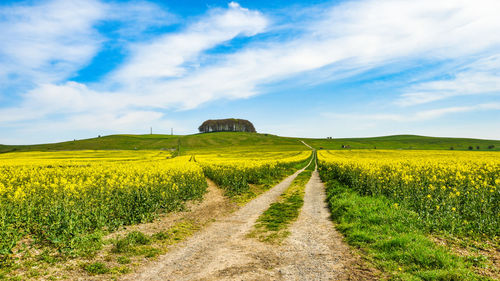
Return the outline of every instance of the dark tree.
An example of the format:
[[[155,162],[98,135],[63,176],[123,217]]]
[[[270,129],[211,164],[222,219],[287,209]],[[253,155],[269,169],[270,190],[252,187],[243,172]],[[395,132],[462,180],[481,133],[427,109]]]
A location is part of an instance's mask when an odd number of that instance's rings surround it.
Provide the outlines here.
[[[230,131],[237,132],[256,132],[256,131],[253,125],[250,121],[242,119],[236,119],[233,118],[229,119],[207,120],[198,128],[201,133]]]

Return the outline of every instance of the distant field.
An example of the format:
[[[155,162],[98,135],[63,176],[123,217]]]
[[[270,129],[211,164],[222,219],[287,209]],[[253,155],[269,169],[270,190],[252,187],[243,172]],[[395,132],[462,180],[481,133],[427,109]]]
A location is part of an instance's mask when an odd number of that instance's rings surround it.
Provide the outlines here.
[[[328,139],[310,139],[304,140],[310,145],[318,149],[342,149],[342,146],[348,146],[352,149],[405,149],[428,150],[470,150],[469,147],[473,150],[492,151],[500,151],[500,140],[490,140],[459,138],[446,138],[430,137],[411,135],[396,135],[394,136],[390,136],[367,138],[350,138]]]
[[[67,164],[69,162],[101,162],[134,161],[143,160],[147,161],[156,160],[164,160],[172,157],[172,153],[167,151],[149,150],[144,151],[126,150],[80,150],[76,151],[30,151],[6,153],[0,154],[0,162],[2,166],[7,165],[38,164],[43,163],[55,165]]]
[[[48,144],[28,145],[0,145],[0,153],[19,151],[48,151],[71,150],[158,150],[175,151],[181,154],[203,154],[215,151],[231,151],[236,147],[241,151],[295,151],[308,149],[299,141],[303,140],[316,149],[340,149],[344,146],[354,149],[384,149],[457,150],[467,150],[500,151],[500,140],[469,139],[463,138],[443,138],[408,135],[402,135],[367,138],[317,139],[283,137],[267,134],[232,132],[221,132],[219,133],[212,133],[188,135],[113,135],[87,139]]]

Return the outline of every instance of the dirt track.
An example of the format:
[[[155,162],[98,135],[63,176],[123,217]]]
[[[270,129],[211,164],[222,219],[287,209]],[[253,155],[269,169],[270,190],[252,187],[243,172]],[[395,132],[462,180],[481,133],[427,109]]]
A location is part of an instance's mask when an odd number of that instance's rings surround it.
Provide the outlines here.
[[[329,218],[329,212],[326,206],[324,188],[316,170],[306,186],[304,206],[298,219],[290,228],[291,234],[282,245],[271,245],[246,236],[252,229],[257,218],[291,183],[299,171],[234,213],[214,223],[185,241],[179,244],[164,256],[142,268],[136,273],[123,277],[123,280],[368,280],[367,276],[358,279],[349,267],[354,261],[347,246],[343,244],[341,235],[336,232]]]
[[[320,179],[317,171],[314,171],[310,180],[306,186],[303,206],[300,214],[297,220],[290,228],[291,235],[280,248],[281,251],[280,258],[283,264],[280,269],[284,280],[348,280],[351,273],[348,268],[353,260],[348,247],[342,241],[342,236],[336,232],[332,223],[329,219],[330,214],[326,202],[326,197],[323,184]]]

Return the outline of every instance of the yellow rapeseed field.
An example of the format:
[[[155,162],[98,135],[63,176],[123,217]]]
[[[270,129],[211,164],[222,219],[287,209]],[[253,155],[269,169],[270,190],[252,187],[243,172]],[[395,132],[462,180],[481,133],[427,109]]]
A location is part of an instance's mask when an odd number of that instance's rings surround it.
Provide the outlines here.
[[[171,153],[163,151],[64,151],[60,152],[28,152],[8,153],[0,155],[0,265],[7,261],[18,241],[25,237],[33,237],[37,242],[48,243],[71,254],[83,243],[92,238],[95,232],[113,230],[120,226],[152,220],[158,212],[176,210],[187,200],[202,198],[207,186],[206,177],[213,179],[232,194],[240,192],[248,187],[248,183],[266,180],[283,176],[291,166],[308,158],[310,153],[300,152],[268,153],[217,153],[198,156],[181,156],[172,158]]]
[[[249,184],[255,184],[268,183],[274,179],[280,178],[289,173],[292,168],[305,162],[310,158],[312,152],[306,151],[301,151],[297,152],[271,152],[219,154],[215,154],[201,155],[194,157],[203,169],[206,175],[216,183],[227,191],[228,195],[239,194],[249,189]]]
[[[318,155],[321,175],[326,180],[338,180],[348,185],[364,195],[383,195],[393,200],[393,208],[406,207],[416,212],[430,228],[469,235],[488,235],[499,236],[500,232],[500,154],[496,152],[440,151],[354,150],[350,151],[320,151]]]
[[[8,255],[18,239],[28,235],[39,241],[51,243],[58,247],[69,250],[86,234],[98,230],[114,229],[119,226],[150,220],[160,210],[168,211],[179,207],[183,201],[202,197],[206,189],[206,181],[202,170],[197,164],[189,162],[187,157],[169,159],[170,153],[148,151],[138,152],[111,152],[81,151],[79,152],[32,152],[3,154],[0,159],[0,257]]]

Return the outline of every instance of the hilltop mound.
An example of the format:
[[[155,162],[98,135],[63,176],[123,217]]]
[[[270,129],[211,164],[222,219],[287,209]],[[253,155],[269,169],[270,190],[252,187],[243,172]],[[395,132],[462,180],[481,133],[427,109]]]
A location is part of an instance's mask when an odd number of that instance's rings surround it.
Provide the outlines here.
[[[255,133],[256,131],[253,124],[249,120],[239,119],[230,118],[230,119],[207,120],[198,128],[201,133],[214,132],[248,132]]]

